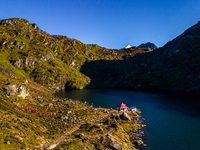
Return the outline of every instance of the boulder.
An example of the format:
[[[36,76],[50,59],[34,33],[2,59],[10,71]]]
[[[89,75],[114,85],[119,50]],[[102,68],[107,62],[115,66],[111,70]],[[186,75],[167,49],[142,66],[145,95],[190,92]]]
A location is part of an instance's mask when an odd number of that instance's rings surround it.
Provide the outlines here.
[[[29,95],[29,90],[25,87],[21,85],[11,83],[7,85],[8,86],[4,88],[5,94],[9,96],[12,95],[16,94],[14,93],[18,93],[20,94],[16,96],[24,98]]]
[[[11,83],[7,85],[8,86],[4,88],[5,94],[9,96],[12,95],[14,95],[17,91],[18,93],[19,86],[20,85],[16,84]]]
[[[123,112],[122,116],[121,114],[121,119],[126,121],[130,121],[131,119],[129,115],[125,112]]]
[[[19,89],[19,93],[18,97],[22,97],[23,99],[27,96],[29,95],[29,91],[26,87],[22,86],[20,86]]]
[[[117,114],[115,118],[115,119],[120,120],[121,119],[119,114]]]
[[[133,142],[137,145],[143,145],[143,141],[139,139],[140,140],[138,140],[135,142]]]
[[[38,59],[38,61],[43,62],[45,62],[51,59],[54,59],[55,58],[52,53],[49,53],[45,55]]]
[[[21,121],[22,123],[22,119],[21,118],[17,118],[17,121]]]
[[[116,150],[124,150],[124,148],[122,148],[118,142],[113,138],[111,136],[110,140],[111,138],[111,142],[109,146],[113,149]]]
[[[34,23],[32,24],[31,24],[33,28],[33,29],[37,29],[37,25]]]

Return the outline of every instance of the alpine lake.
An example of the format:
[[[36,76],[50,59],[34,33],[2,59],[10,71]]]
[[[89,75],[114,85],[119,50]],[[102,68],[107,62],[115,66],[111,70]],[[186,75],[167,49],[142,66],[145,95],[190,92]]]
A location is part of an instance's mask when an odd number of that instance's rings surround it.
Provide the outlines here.
[[[85,101],[89,103],[93,103],[94,107],[98,107],[111,108],[116,109],[119,104],[124,103],[129,107],[132,106],[136,106],[142,113],[140,114],[145,120],[146,127],[144,127],[145,136],[144,139],[144,143],[148,145],[145,147],[141,147],[141,149],[148,150],[200,150],[200,98],[196,96],[192,96],[181,94],[154,93],[145,92],[128,90],[112,90],[108,89],[102,90],[103,89],[96,90],[84,89],[82,90],[65,90],[55,93],[56,96],[64,98],[68,98],[76,100]]]

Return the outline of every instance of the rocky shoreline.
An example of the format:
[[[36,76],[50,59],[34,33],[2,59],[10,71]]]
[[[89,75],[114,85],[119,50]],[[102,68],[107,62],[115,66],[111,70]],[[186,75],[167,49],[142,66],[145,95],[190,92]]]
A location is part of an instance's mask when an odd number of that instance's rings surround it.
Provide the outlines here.
[[[143,127],[145,127],[143,120],[139,114],[141,113],[138,109],[136,113],[131,111],[124,112],[116,111],[112,109],[100,108],[105,114],[101,119],[92,120],[84,124],[81,124],[74,128],[72,132],[69,133],[73,136],[73,132],[77,131],[76,132],[73,138],[69,138],[66,136],[70,134],[66,133],[65,134],[65,138],[61,137],[64,139],[59,139],[55,142],[46,147],[50,148],[48,149],[53,149],[57,147],[61,148],[62,146],[67,147],[67,145],[73,142],[80,140],[84,143],[91,143],[90,149],[92,147],[94,148],[92,143],[97,140],[103,140],[104,142],[100,144],[99,145],[98,147],[104,148],[109,147],[109,149],[122,149],[126,150],[129,147],[135,148],[139,148],[142,146],[147,146],[143,142],[141,137],[145,134],[141,131]],[[100,125],[110,130],[105,133],[96,135],[88,135],[88,133],[78,133],[79,129],[80,130],[81,126],[85,125],[89,125],[92,121],[93,124]],[[117,137],[112,135],[115,131],[116,132],[118,133],[117,128],[121,128],[119,129],[123,131],[123,134],[120,130],[120,134],[127,136],[129,140],[129,142],[123,142],[121,143],[113,137]],[[86,102],[81,102],[77,100],[75,101],[71,99],[64,99],[65,102],[68,102],[72,104],[83,104],[87,106],[91,107],[95,110],[99,109],[99,107],[93,107],[93,104],[91,104],[85,101]],[[133,124],[137,125],[137,127],[133,127]],[[127,126],[123,127],[124,123]],[[130,128],[127,130],[125,129]],[[102,127],[101,130],[103,130]]]

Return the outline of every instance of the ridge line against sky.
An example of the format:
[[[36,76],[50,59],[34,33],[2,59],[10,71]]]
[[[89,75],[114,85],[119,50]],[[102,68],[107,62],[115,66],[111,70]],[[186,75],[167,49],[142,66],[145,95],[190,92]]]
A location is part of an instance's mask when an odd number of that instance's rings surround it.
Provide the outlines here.
[[[200,4],[200,0],[175,0],[177,1],[171,0],[166,1],[158,0],[150,0],[152,1],[145,0],[141,1],[135,0],[56,0],[37,0],[33,1],[21,0],[0,0],[0,19],[14,18],[16,17],[26,19],[32,23],[36,23],[40,29],[54,35],[62,35],[79,40],[86,44],[96,44],[108,48],[114,48],[119,49],[125,47],[130,44],[132,46],[137,46],[143,43],[150,42],[155,43],[159,48],[182,33],[187,29],[198,22],[200,19],[200,11],[199,13]]]

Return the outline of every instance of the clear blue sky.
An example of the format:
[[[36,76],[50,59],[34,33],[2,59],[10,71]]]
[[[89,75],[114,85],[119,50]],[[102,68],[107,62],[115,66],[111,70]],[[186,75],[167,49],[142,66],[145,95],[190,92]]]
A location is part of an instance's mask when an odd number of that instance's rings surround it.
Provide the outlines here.
[[[200,21],[200,0],[122,0],[0,0],[0,20],[3,19],[18,17],[26,19],[32,23],[36,23],[39,27],[41,29],[51,34],[58,35],[62,35],[79,40],[87,44],[96,44],[108,48],[115,48],[119,49],[128,45],[137,46],[142,43],[151,42],[155,43],[159,48],[185,31],[188,28]]]

